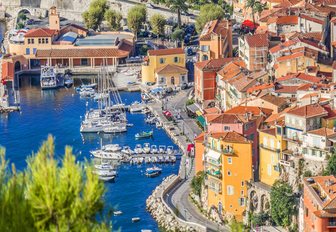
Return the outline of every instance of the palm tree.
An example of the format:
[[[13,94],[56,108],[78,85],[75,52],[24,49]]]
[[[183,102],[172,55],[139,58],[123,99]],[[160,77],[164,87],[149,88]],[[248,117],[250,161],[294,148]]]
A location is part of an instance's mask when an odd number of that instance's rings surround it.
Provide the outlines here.
[[[165,0],[165,5],[171,9],[172,11],[177,13],[178,19],[178,27],[181,28],[181,13],[183,12],[187,12],[188,10],[188,5],[187,5],[185,0]]]
[[[247,9],[251,9],[252,13],[253,24],[254,23],[255,25],[255,13],[260,13],[265,9],[266,5],[266,4],[261,3],[260,1],[254,0],[247,0],[245,7]]]

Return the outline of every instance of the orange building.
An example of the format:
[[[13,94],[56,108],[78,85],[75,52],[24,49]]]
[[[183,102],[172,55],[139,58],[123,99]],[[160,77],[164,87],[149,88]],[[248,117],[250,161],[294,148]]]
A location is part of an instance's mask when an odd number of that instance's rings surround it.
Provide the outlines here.
[[[231,22],[227,20],[214,20],[207,23],[204,27],[200,36],[199,40],[200,44],[199,57],[200,61],[215,59],[228,57],[232,57],[232,35]]]
[[[304,178],[304,213],[303,217],[304,225],[304,232],[336,232],[336,178],[333,176],[315,176],[317,177]]]
[[[195,173],[197,173],[201,171],[204,171],[204,141],[205,135],[203,131],[201,134],[197,136],[194,140],[195,144]]]
[[[207,178],[206,183],[208,187],[207,204],[210,214],[217,213],[223,217],[230,216],[234,216],[238,221],[242,221],[246,209],[247,187],[246,182],[252,180],[252,143],[242,135],[235,132],[210,133],[206,141],[204,157],[205,167]]]
[[[215,105],[215,97],[217,85],[216,77],[218,71],[224,67],[224,65],[230,62],[236,58],[221,58],[219,59],[215,59],[203,61],[195,63],[194,75],[195,83],[195,100],[203,107],[201,108],[206,108],[211,107],[211,104]]]

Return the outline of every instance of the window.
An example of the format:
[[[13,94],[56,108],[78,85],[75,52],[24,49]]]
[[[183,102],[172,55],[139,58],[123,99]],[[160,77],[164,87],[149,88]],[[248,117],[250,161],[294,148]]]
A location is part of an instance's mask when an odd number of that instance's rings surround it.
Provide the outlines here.
[[[224,131],[230,131],[230,127],[228,126],[224,126]]]
[[[46,43],[48,43],[48,38],[46,38]]]
[[[181,76],[181,82],[185,82],[185,76]]]
[[[38,41],[39,44],[41,44],[41,38],[39,38]]]
[[[228,164],[232,164],[232,158],[230,156],[228,159]]]
[[[277,135],[282,135],[282,128],[281,127],[277,127]]]
[[[272,173],[272,166],[273,165],[269,164],[267,166],[267,173],[270,177]]]
[[[291,62],[289,61],[287,61],[287,66],[290,67],[291,66]]]
[[[31,39],[31,43],[34,44],[34,39]]]
[[[26,55],[30,55],[30,49],[28,48],[26,48]]]
[[[244,185],[244,181],[242,181],[241,184],[242,188]]]
[[[273,149],[275,145],[274,144],[274,140],[272,139],[270,139],[270,147]]]
[[[84,59],[86,58],[82,59],[81,60],[81,65],[84,66],[88,65],[88,59]]]
[[[32,43],[31,42],[30,38],[29,40],[28,38],[28,44]]]
[[[267,146],[267,137],[264,137],[263,140],[263,145],[266,146]]]
[[[227,188],[227,195],[233,195],[234,193],[234,187],[232,185],[228,185]]]
[[[229,171],[227,172],[228,176],[231,176],[231,171]]]
[[[174,57],[174,62],[177,63],[179,62],[179,57]]]
[[[244,196],[244,190],[241,190],[241,196]]]
[[[42,44],[46,43],[45,42],[45,39],[43,37],[42,39]]]
[[[36,54],[37,48],[33,48],[33,54]]]
[[[239,205],[241,206],[245,206],[245,198],[239,198]]]
[[[164,58],[160,58],[159,62],[161,63],[159,64],[164,64],[165,63],[165,59]]]

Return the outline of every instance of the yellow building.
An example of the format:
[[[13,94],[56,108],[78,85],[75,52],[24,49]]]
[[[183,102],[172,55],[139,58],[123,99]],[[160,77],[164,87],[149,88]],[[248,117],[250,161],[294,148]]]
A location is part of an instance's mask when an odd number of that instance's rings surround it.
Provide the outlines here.
[[[242,221],[246,207],[247,191],[247,181],[251,181],[252,177],[252,142],[236,132],[211,133],[206,140],[207,140],[205,152],[205,168],[207,175],[207,181],[206,181],[208,188],[207,200],[208,210],[215,208],[217,212],[223,216],[233,215],[237,220]]]
[[[185,67],[186,58],[184,50],[181,48],[174,48],[172,49],[148,50],[148,56],[147,61],[142,67],[142,83],[146,83],[150,82],[155,83],[158,85],[173,86],[179,86],[183,84],[188,82],[188,71]]]
[[[280,175],[280,171],[279,162],[281,151],[286,148],[286,142],[282,138],[281,133],[277,134],[277,128],[271,128],[259,131],[259,160],[260,158],[259,167],[259,177],[260,181],[268,185],[272,186],[274,182],[278,179]]]

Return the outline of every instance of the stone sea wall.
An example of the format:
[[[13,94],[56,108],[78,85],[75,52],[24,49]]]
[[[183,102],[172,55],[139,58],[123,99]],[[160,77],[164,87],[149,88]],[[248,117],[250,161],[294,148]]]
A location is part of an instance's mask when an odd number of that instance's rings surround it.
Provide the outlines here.
[[[181,232],[206,232],[206,227],[190,222],[185,221],[177,217],[177,215],[173,212],[171,208],[170,209],[162,197],[177,184],[180,182],[180,178],[176,175],[170,175],[158,186],[156,188],[153,192],[148,198],[146,202],[146,208],[151,214],[153,218],[157,221],[160,226],[168,231]]]

